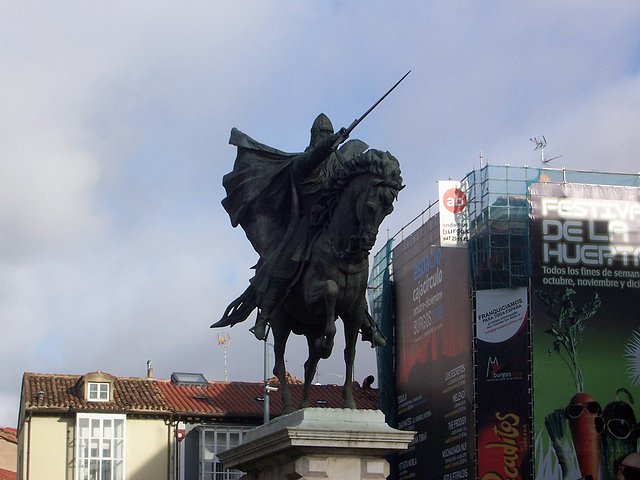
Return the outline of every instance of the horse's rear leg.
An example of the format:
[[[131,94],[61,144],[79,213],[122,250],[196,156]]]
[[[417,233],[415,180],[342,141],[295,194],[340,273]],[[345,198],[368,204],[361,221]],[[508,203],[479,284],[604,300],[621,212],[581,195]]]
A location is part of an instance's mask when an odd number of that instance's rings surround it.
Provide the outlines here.
[[[301,402],[301,408],[305,408],[309,406],[309,390],[316,372],[317,371],[317,367],[320,357],[316,344],[316,339],[312,336],[307,336],[309,356],[304,365],[304,379],[303,394]]]
[[[290,413],[294,410],[293,409],[291,394],[287,383],[286,376],[285,361],[284,357],[286,344],[288,338],[290,334],[290,330],[283,328],[279,328],[272,323],[272,330],[274,338],[274,355],[275,359],[274,363],[273,374],[278,378],[280,385],[280,393],[283,403],[283,414]]]

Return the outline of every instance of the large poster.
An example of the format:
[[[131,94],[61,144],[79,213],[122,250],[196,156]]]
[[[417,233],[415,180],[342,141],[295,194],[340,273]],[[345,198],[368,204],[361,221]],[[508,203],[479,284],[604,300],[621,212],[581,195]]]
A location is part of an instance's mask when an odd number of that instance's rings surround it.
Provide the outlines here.
[[[469,235],[469,228],[467,200],[467,196],[461,186],[461,182],[448,180],[438,182],[440,208],[439,207],[440,229],[440,245],[445,246],[464,246],[468,243]]]
[[[595,480],[630,478],[621,462],[637,464],[639,430],[638,422],[640,394],[640,189],[632,187],[537,183],[530,187],[531,213],[531,238],[533,269],[532,292],[534,411],[536,451],[535,469],[536,479],[567,480],[590,476]]]
[[[434,217],[394,249],[394,278],[396,286],[396,384],[398,396],[398,408],[397,417],[400,428],[418,432],[408,452],[398,455],[398,479],[447,480],[474,478],[473,452],[474,444],[473,409],[473,376],[471,352],[472,346],[472,322],[469,285],[468,250],[439,247],[438,217]]]
[[[476,291],[476,326],[477,344],[476,365],[477,418],[478,438],[477,443],[478,477],[482,480],[514,479],[525,479],[530,477],[531,468],[530,457],[530,408],[528,302],[527,287],[518,287]]]

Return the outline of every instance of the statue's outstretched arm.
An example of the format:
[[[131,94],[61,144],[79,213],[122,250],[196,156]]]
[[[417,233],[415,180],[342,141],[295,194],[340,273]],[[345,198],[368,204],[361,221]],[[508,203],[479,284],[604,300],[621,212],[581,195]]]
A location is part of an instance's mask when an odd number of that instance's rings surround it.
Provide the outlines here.
[[[295,158],[293,162],[293,170],[295,178],[300,180],[309,177],[317,166],[331,154],[343,139],[344,134],[343,129],[338,132],[325,139],[315,146],[309,149]]]

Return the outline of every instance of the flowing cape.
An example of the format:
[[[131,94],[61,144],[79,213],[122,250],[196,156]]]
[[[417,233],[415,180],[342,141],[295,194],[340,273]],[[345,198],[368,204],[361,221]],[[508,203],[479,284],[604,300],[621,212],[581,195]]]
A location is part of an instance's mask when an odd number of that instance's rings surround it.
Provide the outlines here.
[[[301,153],[287,153],[258,142],[236,128],[232,128],[229,143],[237,147],[237,154],[233,170],[223,177],[223,185],[227,195],[221,203],[229,215],[233,227],[241,226],[254,249],[260,256],[255,276],[251,280],[250,286],[228,306],[221,320],[211,327],[231,326],[245,320],[258,305],[257,292],[265,293],[272,269],[276,267],[285,250],[292,240],[299,223],[298,194],[292,175],[292,162]],[[368,148],[367,144],[359,140],[350,140],[338,149],[343,158],[351,158],[362,153]]]
[[[232,171],[223,177],[223,185],[228,195],[222,200],[222,205],[229,214],[232,225],[242,227],[252,245],[261,258],[266,257],[277,248],[277,244],[283,239],[287,230],[297,214],[292,208],[296,192],[291,178],[290,165],[298,153],[286,153],[258,142],[236,128],[232,128],[229,143],[237,147],[237,156]]]
[[[233,227],[240,225],[257,253],[263,258],[273,253],[287,236],[287,232],[298,219],[297,200],[297,191],[291,175],[290,167],[295,157],[301,154],[284,152],[259,142],[234,127],[231,131],[229,143],[237,147],[237,154],[233,170],[223,177],[223,184],[227,195],[222,201],[222,205],[228,213]],[[359,140],[353,139],[340,146],[339,153],[346,159],[353,158],[366,150],[369,145]]]

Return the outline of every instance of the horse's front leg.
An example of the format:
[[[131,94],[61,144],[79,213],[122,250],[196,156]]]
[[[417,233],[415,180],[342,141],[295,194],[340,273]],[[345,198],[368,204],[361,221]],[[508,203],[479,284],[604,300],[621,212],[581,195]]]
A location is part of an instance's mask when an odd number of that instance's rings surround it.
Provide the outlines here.
[[[326,359],[330,357],[334,344],[334,340],[336,332],[336,327],[335,323],[336,317],[335,311],[338,294],[338,288],[337,283],[333,280],[326,280],[324,290],[325,314],[325,326],[320,353],[321,358]]]
[[[316,343],[316,340],[314,336],[307,336],[307,340],[309,356],[304,365],[304,379],[303,394],[301,402],[301,408],[305,408],[309,406],[309,390],[316,372],[318,363],[320,358]]]
[[[274,355],[275,359],[274,363],[273,374],[278,378],[280,385],[280,393],[283,403],[283,414],[290,413],[294,410],[293,409],[291,394],[288,386],[286,377],[285,360],[284,354],[287,340],[290,334],[290,330],[276,322],[272,322],[272,329],[274,340]]]
[[[333,348],[336,331],[335,318],[336,320],[336,304],[338,296],[338,284],[333,280],[319,280],[309,283],[308,287],[304,292],[304,298],[307,305],[312,316],[318,319],[323,323],[321,333],[315,340],[315,349],[318,353],[320,357],[324,359],[329,358]]]
[[[344,358],[345,360],[345,382],[343,386],[343,404],[344,408],[356,409],[357,406],[353,396],[352,384],[353,380],[353,370],[359,329],[364,317],[364,313],[359,313],[354,315],[350,315],[343,319],[344,326],[345,342]]]

